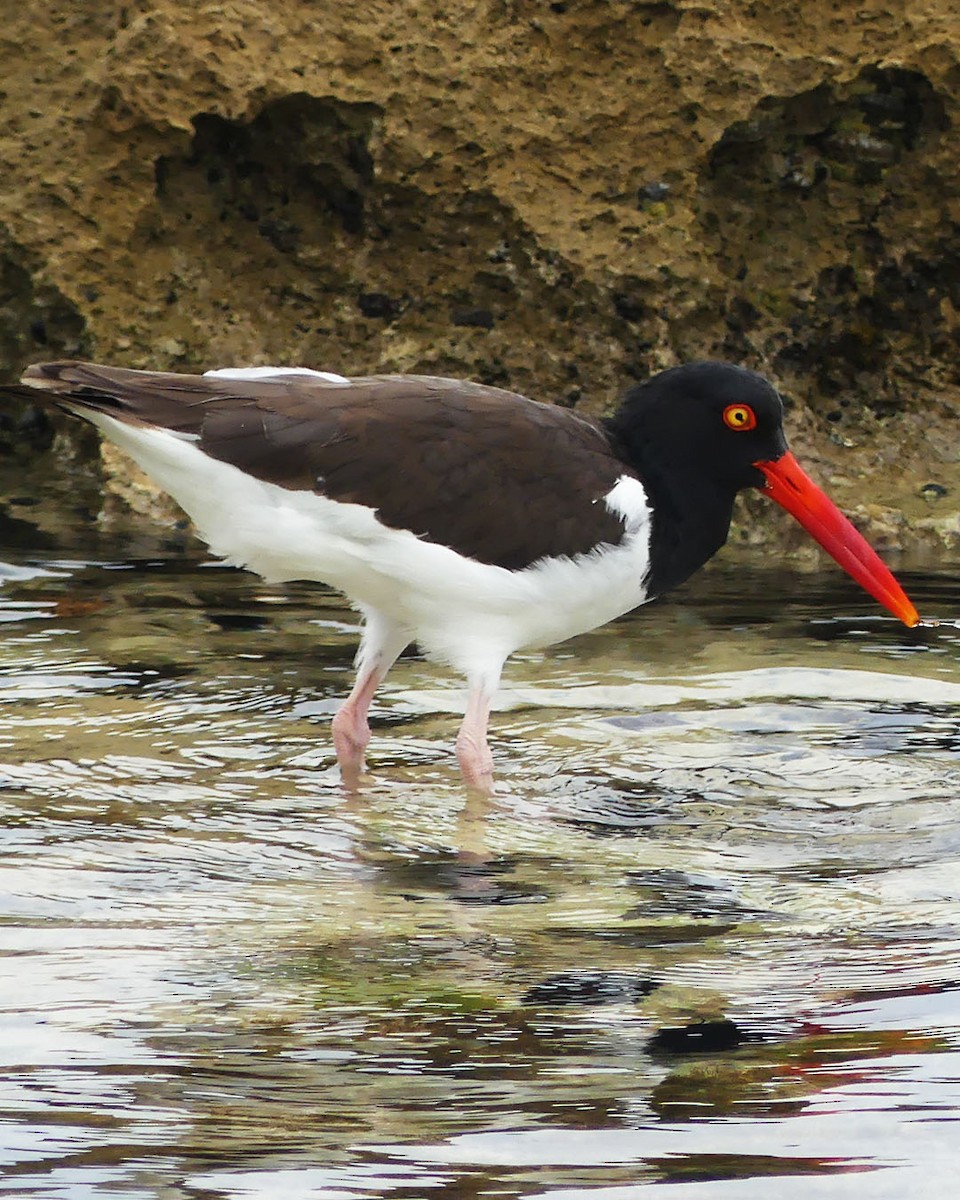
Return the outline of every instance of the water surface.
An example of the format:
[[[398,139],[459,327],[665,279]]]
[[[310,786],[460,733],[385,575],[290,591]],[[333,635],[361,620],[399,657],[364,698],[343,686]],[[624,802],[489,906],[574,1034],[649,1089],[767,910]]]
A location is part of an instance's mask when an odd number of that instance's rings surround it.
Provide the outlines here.
[[[326,723],[349,686],[357,619],[335,596],[308,585],[279,589],[205,562],[195,548],[51,534],[26,520],[6,525],[0,625],[0,1194],[30,1197],[228,1200],[501,1197],[607,1200],[749,1197],[954,1195],[960,1139],[960,633],[955,623],[958,576],[946,569],[907,577],[922,611],[946,618],[938,629],[906,632],[835,574],[796,576],[738,566],[706,573],[679,595],[568,645],[513,661],[492,730],[499,791],[488,803],[464,797],[451,752],[462,698],[456,680],[413,655],[400,661],[376,705],[368,784],[355,796],[341,790]]]

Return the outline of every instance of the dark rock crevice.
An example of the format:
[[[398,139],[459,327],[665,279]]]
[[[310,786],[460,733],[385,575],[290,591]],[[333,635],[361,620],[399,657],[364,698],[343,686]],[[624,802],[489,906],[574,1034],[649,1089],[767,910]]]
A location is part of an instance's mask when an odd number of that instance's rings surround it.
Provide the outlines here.
[[[960,244],[951,221],[927,228],[917,238],[914,196],[928,184],[926,162],[949,125],[944,101],[926,77],[917,71],[869,66],[848,84],[823,84],[793,97],[763,99],[749,119],[732,124],[712,149],[701,182],[700,217],[707,241],[733,285],[723,303],[730,335],[724,344],[728,351],[759,354],[785,374],[814,379],[813,406],[838,421],[838,395],[887,415],[901,406],[896,376],[941,353],[955,359],[958,346],[955,319]]]

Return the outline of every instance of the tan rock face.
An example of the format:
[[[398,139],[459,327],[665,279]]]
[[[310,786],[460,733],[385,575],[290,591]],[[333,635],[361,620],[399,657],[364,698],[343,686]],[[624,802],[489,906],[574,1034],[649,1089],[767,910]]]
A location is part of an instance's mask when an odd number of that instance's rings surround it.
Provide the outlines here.
[[[956,99],[960,77],[960,10],[949,0],[784,5],[773,0],[652,3],[591,0],[343,5],[245,0],[196,5],[56,0],[5,21],[2,81],[7,127],[0,137],[0,352],[7,377],[27,361],[66,354],[92,355],[133,366],[191,369],[216,364],[304,364],[344,371],[396,370],[466,375],[595,412],[608,408],[625,385],[659,367],[701,356],[727,357],[770,373],[790,400],[793,438],[843,505],[861,507],[862,524],[903,548],[951,545],[959,504],[960,140]],[[749,534],[783,541],[776,521]]]

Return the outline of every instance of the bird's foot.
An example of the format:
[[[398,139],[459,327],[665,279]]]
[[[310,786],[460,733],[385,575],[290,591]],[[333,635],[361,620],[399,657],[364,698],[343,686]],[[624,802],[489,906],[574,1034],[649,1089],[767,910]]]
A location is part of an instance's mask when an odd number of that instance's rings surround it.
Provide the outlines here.
[[[364,768],[365,751],[370,739],[370,730],[366,720],[345,703],[337,712],[332,723],[332,733],[334,746],[344,785],[352,789],[357,787]]]
[[[456,743],[456,752],[462,779],[467,788],[489,796],[493,790],[493,756],[486,741],[478,742],[461,734]]]

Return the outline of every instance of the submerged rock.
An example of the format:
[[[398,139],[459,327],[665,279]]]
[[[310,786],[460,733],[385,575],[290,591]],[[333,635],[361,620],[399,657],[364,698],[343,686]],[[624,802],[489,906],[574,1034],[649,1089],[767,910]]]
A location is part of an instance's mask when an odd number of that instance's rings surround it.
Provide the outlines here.
[[[608,972],[593,970],[574,970],[555,974],[530,987],[523,996],[522,1004],[534,1006],[592,1006],[616,1003],[634,1003],[651,994],[659,985],[656,981],[637,976],[630,976],[620,972]]]
[[[686,1026],[660,1029],[648,1042],[648,1049],[652,1052],[674,1054],[697,1054],[731,1050],[739,1046],[745,1039],[743,1032],[732,1020],[698,1021]]]

